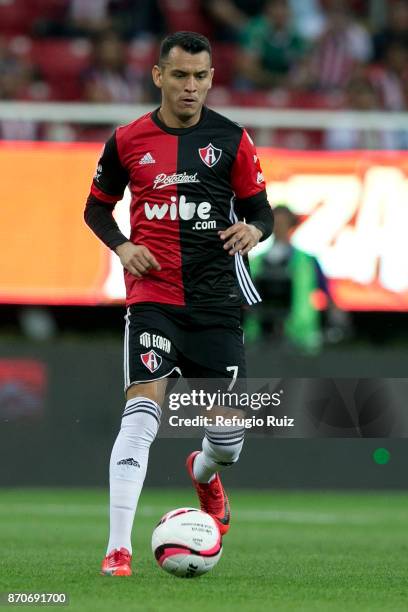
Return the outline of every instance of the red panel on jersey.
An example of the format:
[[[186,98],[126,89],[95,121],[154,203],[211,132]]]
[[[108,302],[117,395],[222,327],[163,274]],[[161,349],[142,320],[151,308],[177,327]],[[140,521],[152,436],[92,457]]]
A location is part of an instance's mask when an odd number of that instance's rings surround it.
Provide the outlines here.
[[[171,175],[177,172],[178,137],[164,132],[154,123],[149,114],[127,126],[119,128],[116,133],[118,151],[121,162],[129,173],[131,195],[130,216],[132,229],[130,238],[133,243],[146,246],[161,266],[161,271],[152,270],[139,279],[125,270],[125,279],[127,298],[127,305],[139,302],[154,302],[181,305],[185,304],[182,274],[177,188],[176,184],[165,186],[159,185],[155,179],[160,175]]]
[[[123,197],[122,195],[118,196],[113,196],[109,195],[102,191],[93,183],[90,190],[92,195],[93,195],[100,200],[106,203],[115,204]]]
[[[244,130],[242,136],[235,161],[232,168],[231,179],[232,188],[239,199],[243,199],[248,198],[264,190],[266,186],[255,147],[246,130]]]

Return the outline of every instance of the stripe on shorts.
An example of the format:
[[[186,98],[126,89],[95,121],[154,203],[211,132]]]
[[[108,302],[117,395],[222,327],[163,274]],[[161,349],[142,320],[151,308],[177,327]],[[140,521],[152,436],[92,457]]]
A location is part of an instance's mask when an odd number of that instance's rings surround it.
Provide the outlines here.
[[[129,386],[130,381],[129,376],[129,338],[130,316],[130,310],[131,309],[127,308],[127,312],[125,316],[126,326],[125,324],[124,345],[124,374],[125,388]]]

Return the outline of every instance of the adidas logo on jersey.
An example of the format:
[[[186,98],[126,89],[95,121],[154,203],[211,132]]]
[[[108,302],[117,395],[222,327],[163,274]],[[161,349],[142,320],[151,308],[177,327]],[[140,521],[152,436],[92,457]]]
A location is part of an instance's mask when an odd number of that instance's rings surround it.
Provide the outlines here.
[[[139,165],[154,164],[156,163],[156,161],[153,157],[150,152],[147,152],[139,161]]]

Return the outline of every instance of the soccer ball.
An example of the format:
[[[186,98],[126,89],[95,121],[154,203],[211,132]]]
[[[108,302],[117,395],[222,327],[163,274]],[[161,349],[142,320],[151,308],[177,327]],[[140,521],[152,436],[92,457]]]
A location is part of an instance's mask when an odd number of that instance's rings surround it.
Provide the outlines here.
[[[152,550],[157,562],[162,569],[178,577],[191,578],[205,574],[217,564],[222,554],[222,541],[220,533],[215,521],[209,514],[194,508],[185,507],[176,509],[168,512],[161,518],[152,535]]]

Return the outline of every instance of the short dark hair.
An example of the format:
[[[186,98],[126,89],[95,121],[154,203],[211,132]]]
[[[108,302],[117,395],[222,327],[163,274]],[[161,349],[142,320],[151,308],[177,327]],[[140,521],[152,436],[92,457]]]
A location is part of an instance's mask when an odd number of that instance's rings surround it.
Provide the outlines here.
[[[292,228],[298,225],[299,221],[299,216],[294,213],[284,204],[277,204],[273,209],[274,214],[281,214],[285,215],[288,221],[290,227]]]
[[[167,58],[170,52],[173,47],[179,47],[191,54],[196,54],[204,51],[208,52],[210,59],[212,55],[210,41],[203,35],[195,32],[185,31],[179,31],[167,36],[162,42],[160,47],[159,62],[161,62]]]

